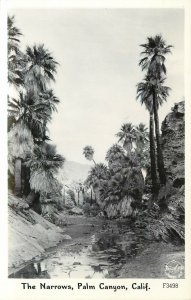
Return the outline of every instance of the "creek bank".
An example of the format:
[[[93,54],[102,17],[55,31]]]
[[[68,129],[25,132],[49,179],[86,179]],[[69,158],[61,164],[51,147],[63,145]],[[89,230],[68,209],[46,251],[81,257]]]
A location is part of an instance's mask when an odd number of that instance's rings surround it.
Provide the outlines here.
[[[65,234],[64,229],[57,226],[44,219],[44,218],[29,208],[28,204],[23,200],[10,194],[9,193],[8,200],[8,216],[9,230],[8,234],[9,250],[9,262],[8,266],[9,270],[9,275],[15,269],[16,269],[35,258],[39,258],[44,254],[46,250],[57,245],[62,241],[72,239],[69,235]]]

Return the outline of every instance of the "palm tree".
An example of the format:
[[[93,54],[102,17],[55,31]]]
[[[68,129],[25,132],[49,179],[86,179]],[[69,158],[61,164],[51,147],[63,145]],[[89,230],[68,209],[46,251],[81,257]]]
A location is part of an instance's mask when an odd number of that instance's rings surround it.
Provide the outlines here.
[[[93,150],[92,146],[88,146],[88,145],[84,147],[83,150],[83,154],[87,160],[95,162],[94,163],[96,167],[96,163],[93,157],[94,153],[94,148]],[[91,206],[93,202],[92,191],[92,187],[91,189]]]
[[[46,107],[47,112],[48,110],[49,116],[53,115],[51,114],[56,111],[57,113],[57,108],[56,106],[60,101],[55,95],[52,89],[51,89],[39,94],[39,103],[42,107]],[[49,140],[49,139],[46,133],[47,131],[47,122],[50,120],[46,119],[43,119],[43,124],[42,137],[41,135],[42,141]]]
[[[155,149],[152,131],[154,127],[153,124],[153,114],[154,116],[155,124],[155,128],[157,147],[157,160],[159,176],[161,184],[165,184],[166,180],[162,151],[160,141],[159,123],[158,114],[158,109],[167,99],[168,94],[169,96],[169,92],[170,88],[166,86],[163,85],[165,79],[164,78],[159,80],[157,86],[156,85],[150,77],[151,76],[147,75],[144,80],[144,81],[138,84],[137,87],[137,100],[139,97],[142,105],[144,102],[147,109],[150,113],[150,141],[152,148],[153,153],[151,155],[154,159],[154,155]],[[153,93],[154,95],[156,91],[156,94],[157,98],[153,98]],[[155,165],[154,160],[153,161],[154,165],[153,166]]]
[[[153,96],[153,107],[154,115],[155,127],[157,146],[157,156],[158,160],[159,176],[161,184],[166,184],[166,175],[165,171],[162,151],[161,147],[160,136],[159,123],[157,102],[162,94],[161,88],[161,79],[164,83],[164,77],[162,76],[166,74],[165,59],[165,55],[171,52],[172,45],[167,46],[161,35],[156,35],[154,38],[150,37],[147,38],[147,43],[140,46],[144,48],[144,51],[140,53],[145,57],[140,60],[139,65],[141,65],[143,70],[148,69],[148,76],[150,77],[150,81],[152,81],[153,89],[152,98]],[[168,95],[167,88],[164,95],[163,95],[161,100],[165,100]]]
[[[54,175],[58,173],[58,169],[62,167],[65,160],[64,157],[56,153],[56,146],[48,144],[49,143],[45,143],[41,146],[35,145],[34,151],[32,156],[25,162],[26,166],[30,168],[30,172],[31,174],[30,179],[30,183],[31,191],[26,200],[29,204],[29,205],[33,207],[34,202],[38,202],[38,213],[41,213],[40,208],[40,193],[46,195],[53,192],[57,193],[59,185],[58,181]]]
[[[93,167],[91,169],[88,175],[88,177],[86,181],[86,184],[89,186],[93,186],[95,188],[99,187],[99,186],[102,182],[108,178],[108,169],[106,165],[102,163],[98,163],[100,164],[97,164]]]
[[[12,175],[13,173],[14,175],[14,194],[18,196],[21,196],[22,190],[22,162],[32,155],[34,146],[33,137],[31,132],[28,126],[21,120],[22,121],[16,123],[11,129],[8,134],[8,144],[9,154],[8,158],[9,162],[9,169]]]
[[[101,198],[105,203],[106,206],[109,202],[117,203],[125,197],[132,197],[140,203],[141,196],[143,191],[144,181],[141,170],[141,166],[137,155],[137,151],[133,151],[130,155],[124,151],[122,147],[118,145],[114,145],[107,151],[106,159],[109,163],[109,167],[108,172],[109,180],[107,180],[107,185],[104,185],[104,189],[102,189]]]
[[[23,73],[22,71],[25,64],[24,56],[20,49],[20,38],[22,34],[19,29],[15,26],[15,18],[14,16],[10,17],[8,16],[7,24],[8,46],[7,44],[8,52],[8,82],[17,88],[21,85],[23,84]]]
[[[51,115],[50,106],[48,101],[40,102],[31,102],[34,104],[30,104],[31,100],[30,94],[21,92],[19,94],[19,98],[17,99],[13,98],[9,99],[8,104],[8,110],[9,116],[13,117],[14,119],[14,123],[18,123],[21,119],[26,124],[27,124],[31,131],[36,129],[38,131],[42,131],[43,121],[47,122],[51,120]]]
[[[117,144],[113,144],[108,150],[105,158],[107,162],[108,160],[108,165],[110,169],[114,171],[114,172],[121,168],[121,165],[124,163],[125,153],[124,149],[119,145]]]
[[[46,139],[46,135],[45,134],[47,129],[46,125],[51,119],[51,105],[50,101],[44,101],[38,102],[40,101],[33,101],[34,97],[31,97],[31,94],[27,92],[27,93],[20,92],[19,94],[19,98],[17,99],[13,98],[8,101],[8,108],[9,118],[11,118],[13,124],[20,121],[21,120],[23,120],[26,125],[28,126],[32,133],[34,140],[35,143],[40,142]]]
[[[23,85],[24,91],[19,93],[19,99],[9,99],[9,120],[11,121],[9,135],[9,159],[11,171],[15,176],[15,185],[14,189],[16,194],[20,196],[22,193],[22,186],[21,182],[23,178],[23,169],[30,168],[30,176],[25,176],[30,183],[33,194],[31,201],[34,202],[34,197],[38,203],[39,192],[44,193],[50,190],[54,190],[58,185],[54,174],[58,165],[63,163],[63,158],[55,153],[49,146],[46,146],[45,140],[49,139],[46,134],[47,128],[47,123],[51,120],[52,112],[56,110],[56,106],[59,102],[58,98],[54,95],[53,90],[49,89],[49,83],[55,80],[56,68],[58,63],[54,59],[49,51],[42,45],[27,47],[25,55],[21,52],[19,47],[21,32],[14,24],[14,17],[8,17],[8,76],[9,82],[17,87]],[[50,161],[52,161],[52,167]]]
[[[151,172],[152,187],[153,201],[153,203],[155,199],[158,192],[158,178],[157,167],[156,148],[155,144],[154,127],[153,108],[152,93],[150,90],[150,84],[148,80],[145,80],[145,81],[138,84],[137,87],[137,99],[139,99],[141,103],[142,106],[144,103],[146,108],[149,112],[150,119],[149,126],[149,130],[150,150]]]
[[[136,140],[136,144],[137,148],[140,148],[138,149],[143,150],[146,144],[148,143],[149,139],[148,129],[145,124],[141,123],[139,125],[135,127]]]
[[[54,59],[49,51],[50,50],[45,49],[44,45],[42,43],[41,45],[30,47],[28,46],[26,50],[26,59],[27,63],[25,71],[25,84],[27,89],[33,93],[37,97],[40,92],[46,92],[47,90],[47,86],[51,81],[55,81],[56,68],[58,64]]]
[[[91,169],[85,182],[86,186],[91,188],[92,186],[93,188],[97,203],[100,205],[100,191],[101,193],[103,189],[104,191],[104,187],[107,182],[109,178],[109,176],[108,169],[106,165],[102,163],[98,163],[100,164],[97,164],[93,167]],[[92,190],[91,192],[91,205],[92,203]]]
[[[165,41],[164,40],[161,35],[157,35],[153,38],[154,37],[149,37],[147,38],[147,42],[148,43],[139,45],[145,49],[140,53],[145,56],[140,60],[139,65],[142,66],[142,70],[148,70],[148,75],[156,79],[161,79],[162,73],[166,74],[165,59],[166,61],[165,55],[171,53],[171,48],[174,46],[170,45],[167,46]]]
[[[85,146],[83,149],[83,153],[86,159],[90,161],[93,161],[96,166],[96,163],[93,157],[94,153],[94,149],[90,146]]]
[[[120,131],[115,135],[120,139],[117,141],[122,143],[125,150],[129,153],[130,153],[133,147],[133,142],[135,142],[135,130],[134,126],[130,123],[126,123],[122,125]]]
[[[41,102],[36,102],[33,104],[28,104],[31,103],[31,96],[27,93],[20,92],[18,101],[16,98],[9,99],[8,104],[9,109],[8,110],[9,117],[13,117],[13,124],[10,129],[9,136],[9,145],[13,145],[9,149],[9,156],[11,161],[15,160],[15,172],[14,170],[15,178],[14,180],[15,184],[15,192],[17,195],[21,195],[21,181],[23,177],[24,194],[28,194],[29,190],[29,187],[27,183],[29,175],[23,163],[24,159],[26,159],[29,155],[29,153],[32,154],[34,143],[36,139],[35,134],[37,131],[37,137],[41,136],[43,132],[44,128],[44,123],[49,121],[51,117],[50,112],[49,104],[47,101]],[[30,149],[27,148],[29,144]]]

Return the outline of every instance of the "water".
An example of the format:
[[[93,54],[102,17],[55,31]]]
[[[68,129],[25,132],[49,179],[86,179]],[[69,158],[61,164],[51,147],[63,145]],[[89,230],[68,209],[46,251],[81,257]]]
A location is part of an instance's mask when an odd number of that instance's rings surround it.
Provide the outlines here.
[[[95,218],[76,217],[70,216],[70,223],[65,229],[65,233],[70,235],[73,239],[65,241],[46,253],[47,257],[39,261],[34,261],[29,263],[24,267],[18,271],[16,271],[9,276],[11,278],[116,278],[124,264],[130,259],[137,254],[140,244],[140,239],[130,227],[128,223],[118,223]]]
[[[96,240],[96,236],[92,235],[90,238],[90,244],[83,247],[79,250],[79,243],[71,244],[65,244],[61,245],[54,251],[49,255],[49,257],[39,262],[34,262],[29,264],[23,268],[9,276],[11,278],[105,278],[109,277],[122,267],[123,264],[126,260],[125,254],[116,242],[116,236],[108,236],[107,238],[104,236]]]

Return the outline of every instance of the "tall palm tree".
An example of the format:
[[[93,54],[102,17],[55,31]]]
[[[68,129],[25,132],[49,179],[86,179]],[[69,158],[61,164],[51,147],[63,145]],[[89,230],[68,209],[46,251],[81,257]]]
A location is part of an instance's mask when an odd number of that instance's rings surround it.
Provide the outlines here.
[[[56,68],[58,64],[54,59],[49,51],[50,50],[45,49],[44,45],[40,44],[39,46],[35,45],[32,47],[27,46],[26,53],[26,58],[27,64],[25,70],[25,84],[27,89],[32,92],[36,97],[41,92],[46,92],[48,86],[47,86],[51,81],[55,81]]]
[[[48,122],[51,118],[49,105],[46,101],[42,102],[36,102],[33,104],[28,104],[31,103],[31,97],[27,93],[19,92],[19,99],[11,98],[8,102],[8,111],[9,117],[13,117],[13,124],[10,130],[9,135],[9,154],[10,162],[13,161],[15,162],[14,175],[15,188],[15,192],[17,195],[21,195],[22,186],[21,183],[23,177],[24,186],[25,186],[28,178],[23,162],[30,154],[31,156],[34,146],[35,137],[34,133],[38,131],[38,135],[43,132],[44,128],[44,122]],[[26,192],[27,194],[28,189],[26,186]],[[23,173],[23,172],[26,172],[25,177]]]
[[[149,81],[145,80],[145,81],[138,84],[137,87],[137,99],[139,99],[142,105],[144,104],[149,113],[150,118],[149,125],[149,130],[150,150],[151,172],[152,188],[153,199],[153,203],[155,199],[158,192],[158,178],[157,167],[156,148],[155,144],[154,125],[153,108],[153,104],[152,93],[150,90],[150,86]]]
[[[48,138],[46,134],[47,128],[47,123],[51,120],[52,112],[56,110],[56,105],[59,101],[50,88],[49,90],[49,83],[55,80],[56,68],[58,64],[54,59],[49,51],[42,45],[27,47],[25,55],[21,52],[19,47],[21,32],[14,24],[14,17],[8,17],[8,78],[10,83],[19,88],[22,83],[25,92],[19,92],[19,99],[9,99],[9,118],[11,119],[9,135],[9,157],[10,165],[14,164],[15,168],[11,169],[15,176],[15,194],[21,195],[22,186],[21,182],[22,176],[22,170],[24,166],[29,169],[30,165],[31,172],[30,182],[32,188],[34,193],[41,191],[43,192],[43,183],[44,185],[44,191],[53,188],[56,179],[53,176],[53,167],[47,166],[49,159],[45,154],[42,154],[43,160],[37,154],[37,143],[42,153],[44,153],[45,143]],[[36,160],[37,156],[42,164],[42,170],[39,166],[39,174],[35,166],[37,162]],[[56,160],[63,161],[54,153],[53,163],[56,164]],[[46,182],[42,180],[43,174]],[[24,165],[27,159],[28,164]],[[50,153],[50,149],[45,153]]]
[[[154,115],[155,127],[157,146],[157,152],[159,172],[159,176],[161,184],[166,184],[166,176],[165,172],[163,156],[161,147],[160,136],[159,122],[158,113],[158,107],[157,103],[159,98],[159,93],[162,94],[160,89],[161,85],[161,79],[164,83],[164,75],[166,74],[165,59],[165,55],[171,52],[172,45],[167,45],[161,35],[157,35],[154,37],[147,37],[147,43],[140,46],[144,48],[144,51],[140,53],[145,56],[140,60],[139,65],[142,66],[142,70],[147,70],[151,81],[152,81],[153,89],[152,98],[153,96],[153,107]],[[169,93],[165,93],[162,100],[166,99]]]
[[[134,126],[130,123],[126,123],[122,125],[120,131],[115,135],[120,139],[117,141],[122,143],[125,150],[129,153],[130,153],[133,147],[133,142],[135,142],[135,130]]]
[[[24,54],[21,52],[20,47],[20,38],[22,35],[21,31],[15,26],[15,18],[13,15],[12,17],[8,16],[7,25],[7,29],[8,43],[7,47],[8,53],[8,82],[17,88],[21,85],[23,84],[23,73],[22,71],[25,65]]]
[[[139,98],[142,104],[144,103],[146,107],[150,114],[150,142],[152,145],[150,144],[150,152],[152,147],[152,152],[154,152],[150,156],[154,158],[155,146],[153,138],[154,134],[153,135],[152,130],[154,130],[153,121],[153,115],[154,117],[155,125],[155,129],[157,148],[157,161],[159,176],[161,184],[165,184],[166,180],[166,178],[164,166],[163,157],[160,140],[159,122],[158,115],[158,108],[166,101],[169,94],[169,92],[170,88],[166,86],[163,85],[165,79],[164,78],[159,80],[157,86],[156,85],[150,77],[151,76],[147,75],[144,80],[144,81],[138,84],[137,87],[137,99]],[[156,92],[156,97],[154,98],[153,96]],[[153,159],[153,164],[154,162],[153,169],[155,164]]]
[[[83,153],[86,159],[90,161],[93,161],[96,166],[96,163],[93,157],[94,153],[94,148],[93,150],[92,146],[88,146],[88,145],[83,148]]]
[[[167,69],[166,71],[165,60],[166,60],[165,55],[171,53],[171,48],[174,46],[170,45],[166,45],[166,43],[164,39],[163,39],[161,35],[157,35],[154,37],[149,37],[147,38],[147,42],[148,43],[139,45],[145,49],[140,53],[145,56],[140,60],[139,64],[142,68],[142,70],[148,70],[148,75],[156,79],[161,79],[162,73],[166,74]]]

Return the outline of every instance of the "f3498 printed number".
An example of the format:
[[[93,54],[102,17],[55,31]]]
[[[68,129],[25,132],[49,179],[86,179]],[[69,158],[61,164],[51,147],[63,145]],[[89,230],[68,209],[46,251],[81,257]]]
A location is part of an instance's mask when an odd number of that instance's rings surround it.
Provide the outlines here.
[[[163,283],[163,288],[178,288],[178,283]]]

